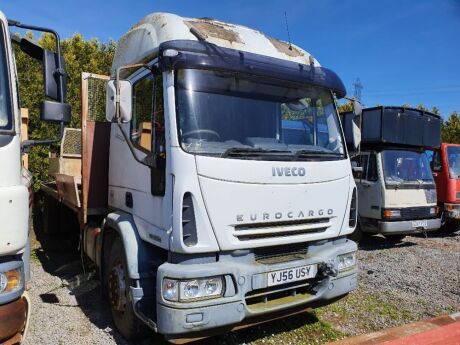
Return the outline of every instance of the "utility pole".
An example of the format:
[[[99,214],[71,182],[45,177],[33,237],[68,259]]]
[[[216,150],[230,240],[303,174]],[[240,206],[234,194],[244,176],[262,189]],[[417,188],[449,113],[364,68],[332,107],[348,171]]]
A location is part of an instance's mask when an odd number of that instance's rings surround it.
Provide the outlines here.
[[[363,87],[362,83],[361,82],[359,76],[353,84],[352,84],[354,88],[354,98],[361,102],[361,98]]]

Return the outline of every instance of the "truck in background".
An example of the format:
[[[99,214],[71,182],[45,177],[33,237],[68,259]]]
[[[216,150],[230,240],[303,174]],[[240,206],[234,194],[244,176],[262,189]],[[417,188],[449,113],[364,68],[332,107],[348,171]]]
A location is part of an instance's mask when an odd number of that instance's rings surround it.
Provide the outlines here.
[[[441,120],[439,116],[428,112],[410,108],[382,106],[363,109],[362,120],[362,133],[361,152],[351,163],[362,168],[362,172],[355,174],[358,191],[359,210],[359,222],[358,227],[352,238],[359,240],[363,234],[383,234],[388,240],[399,241],[408,234],[432,231],[439,229],[441,224],[440,215],[437,205],[436,196],[436,189],[425,150],[440,147],[440,130]],[[352,116],[350,113],[343,113],[342,117]]]
[[[21,140],[21,123],[16,66],[12,47],[12,43],[18,43],[22,50],[34,58],[43,61],[46,100],[41,103],[41,120],[61,124],[61,129],[70,117],[70,107],[65,103],[62,91],[65,86],[63,79],[65,72],[61,62],[57,63],[59,54],[43,49],[31,41],[9,33],[9,27],[16,27],[44,32],[54,32],[48,29],[22,24],[16,21],[8,20],[0,11],[0,162],[2,167],[0,171],[0,219],[2,224],[0,228],[0,343],[15,344],[20,343],[25,336],[31,306],[25,291],[27,282],[29,278],[29,258],[30,254],[29,231],[29,212],[32,199],[31,174],[21,165],[21,154],[33,145],[48,144],[54,140],[38,141]],[[57,50],[59,53],[59,38],[56,33]]]
[[[215,20],[184,18],[172,14],[156,13],[145,17],[120,39],[112,67],[112,77],[83,73],[82,78],[82,107],[81,152],[73,151],[65,139],[54,173],[56,182],[42,186],[47,198],[49,217],[63,208],[73,211],[80,224],[81,249],[98,268],[116,327],[126,339],[140,338],[149,329],[164,335],[170,341],[182,342],[228,331],[236,327],[275,319],[333,302],[357,288],[356,243],[346,238],[356,227],[357,193],[334,97],[343,98],[346,93],[344,85],[334,72],[321,66],[310,54],[298,47],[267,36],[256,30]],[[75,173],[69,161],[81,158],[81,171]],[[355,149],[359,144],[359,128],[354,126]]]
[[[460,224],[460,144],[456,144],[442,143],[439,149],[434,150],[431,162],[431,168],[436,184],[438,206],[440,207],[442,214],[442,221],[443,229],[450,231],[454,231],[459,230]]]

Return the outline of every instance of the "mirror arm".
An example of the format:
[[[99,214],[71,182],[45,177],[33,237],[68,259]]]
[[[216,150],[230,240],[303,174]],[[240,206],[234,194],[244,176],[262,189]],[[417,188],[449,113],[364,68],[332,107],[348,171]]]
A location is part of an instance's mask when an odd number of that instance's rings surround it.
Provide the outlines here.
[[[129,148],[134,159],[139,163],[145,166],[150,167],[155,167],[155,157],[153,157],[153,164],[148,164],[148,154],[144,159],[140,159],[137,155],[135,149],[127,135],[123,129],[121,124],[120,109],[120,82],[119,84],[120,76],[120,72],[125,69],[136,68],[145,68],[153,72],[151,67],[145,64],[130,64],[132,65],[127,65],[117,68],[116,75],[116,97],[115,120]]]
[[[59,75],[59,80],[60,96],[59,103],[65,103],[63,85],[63,76],[65,75],[65,71],[62,67],[61,58],[60,36],[55,30],[43,27],[36,26],[32,25],[24,24],[16,20],[8,19],[8,25],[24,29],[35,31],[44,32],[52,34],[55,38],[56,48],[56,52],[58,57],[57,62],[57,69],[56,71]]]
[[[131,142],[127,135],[123,129],[121,124],[118,120],[117,122],[117,126],[118,125],[120,131],[121,131],[125,141],[127,144],[129,148],[134,159],[139,163],[150,168],[151,167],[155,167],[155,166],[148,164],[148,159],[147,161],[148,155],[143,159],[142,159],[138,157],[134,147]],[[152,160],[155,161],[155,159]]]
[[[42,146],[51,145],[56,143],[61,142],[64,134],[64,129],[65,125],[63,121],[60,124],[60,130],[58,138],[54,139],[40,140],[26,140],[21,143],[21,153],[27,153],[29,152],[31,147],[36,146]]]

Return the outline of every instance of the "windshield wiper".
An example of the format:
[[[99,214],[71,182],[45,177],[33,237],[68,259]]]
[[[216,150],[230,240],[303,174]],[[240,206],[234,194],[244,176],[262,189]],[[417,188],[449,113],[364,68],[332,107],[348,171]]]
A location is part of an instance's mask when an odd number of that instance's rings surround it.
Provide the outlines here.
[[[321,151],[317,150],[298,150],[297,152],[296,150],[294,157],[295,159],[302,158],[319,158],[323,157],[328,158],[335,157],[333,158],[339,157],[343,157],[343,154],[334,152]]]
[[[270,149],[266,149],[246,147],[232,147],[223,152],[221,156],[222,158],[240,156],[250,156],[271,155],[288,154],[291,152],[289,151]]]

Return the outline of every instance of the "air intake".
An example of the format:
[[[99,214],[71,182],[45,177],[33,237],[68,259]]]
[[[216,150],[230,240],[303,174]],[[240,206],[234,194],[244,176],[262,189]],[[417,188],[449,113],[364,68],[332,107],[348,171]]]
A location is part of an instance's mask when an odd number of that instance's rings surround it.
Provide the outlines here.
[[[192,195],[189,193],[185,193],[183,200],[182,209],[182,235],[184,244],[189,247],[193,246],[197,244],[197,233],[194,209]]]
[[[357,203],[356,188],[354,188],[353,192],[350,206],[349,223],[349,227],[353,228],[356,226],[357,220]]]

